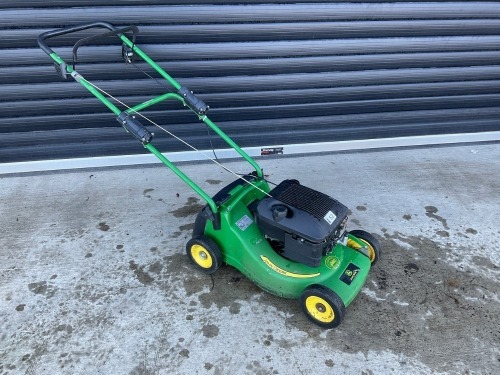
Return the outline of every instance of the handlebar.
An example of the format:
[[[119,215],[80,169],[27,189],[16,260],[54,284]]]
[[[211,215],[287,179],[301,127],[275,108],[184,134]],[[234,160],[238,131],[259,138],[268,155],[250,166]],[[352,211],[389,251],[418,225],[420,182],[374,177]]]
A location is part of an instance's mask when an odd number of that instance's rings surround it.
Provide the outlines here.
[[[117,28],[110,23],[99,21],[96,22],[58,29],[46,32],[39,35],[38,40],[38,44],[42,50],[50,56],[55,52],[46,44],[46,40],[52,38],[92,28],[105,28],[111,31],[109,31],[99,34],[79,39],[74,45],[72,51],[73,54],[72,59],[72,65],[74,70],[77,59],[77,51],[80,46],[94,40],[113,35],[121,36],[124,33],[128,31],[132,31],[132,43],[135,44],[136,36],[140,30],[135,26],[130,26],[122,28]],[[60,73],[66,79],[66,66],[64,62],[58,64],[64,64],[64,67],[58,69],[56,62],[56,71]]]
[[[58,29],[50,31],[43,33],[38,36],[38,44],[41,49],[50,56],[54,52],[46,43],[45,41],[52,38],[63,35],[80,31],[96,27],[105,28],[111,31],[115,31],[116,27],[109,23],[100,21],[88,24],[85,24]]]
[[[132,31],[133,34],[132,39],[132,43],[135,44],[136,36],[139,31],[136,26],[132,25],[127,27],[121,28],[115,28],[114,30],[100,34],[91,36],[78,40],[73,47],[72,54],[73,52],[73,65],[75,65],[77,58],[77,51],[80,46],[85,44],[93,40],[99,39],[105,37],[113,35],[120,35],[128,31]]]

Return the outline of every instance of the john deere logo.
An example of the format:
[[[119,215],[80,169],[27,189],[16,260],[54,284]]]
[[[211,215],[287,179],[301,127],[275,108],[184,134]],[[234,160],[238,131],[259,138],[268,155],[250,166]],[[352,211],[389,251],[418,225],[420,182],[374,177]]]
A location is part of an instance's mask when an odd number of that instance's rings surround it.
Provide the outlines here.
[[[340,263],[340,260],[335,256],[328,256],[325,260],[325,265],[330,269],[337,269]]]
[[[354,280],[358,274],[360,268],[358,267],[352,263],[350,263],[345,270],[339,279],[348,285],[350,285]]]

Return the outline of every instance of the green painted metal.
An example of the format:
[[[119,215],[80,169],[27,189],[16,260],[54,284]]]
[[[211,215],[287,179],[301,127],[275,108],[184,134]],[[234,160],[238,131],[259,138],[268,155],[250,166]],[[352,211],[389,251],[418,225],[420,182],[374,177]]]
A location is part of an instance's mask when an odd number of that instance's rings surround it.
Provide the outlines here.
[[[206,116],[201,116],[200,119],[206,124],[230,146],[248,162],[255,170],[260,178],[263,176],[262,170],[256,162],[244,151],[212,121]],[[136,53],[172,85],[177,90],[181,88],[181,85],[167,73],[147,55],[129,39],[125,35],[121,35],[120,39]],[[134,106],[132,110],[139,111],[147,106],[161,102],[162,100],[174,98],[184,101],[181,96],[175,97],[165,94],[153,99],[151,104],[145,105],[150,101]]]
[[[183,173],[159,151],[153,145],[146,145],[145,147],[156,156],[185,182],[207,201],[213,212],[217,212],[217,206],[210,197],[202,189]],[[206,116],[198,116],[202,121],[213,130],[227,143],[232,147],[248,162],[252,165],[259,177],[263,177],[263,172],[259,165],[212,121]],[[176,89],[182,88],[180,84],[168,74],[138,47],[123,34],[119,37],[125,44],[132,48],[134,52],[144,60],[164,78]],[[126,113],[135,113],[166,100],[173,99],[180,101],[185,104],[184,100],[180,94],[169,92],[156,97],[128,108]],[[77,81],[81,84],[107,107],[118,116],[122,111],[109,100],[93,85],[82,76],[78,75]],[[63,64],[64,60],[54,52],[49,56],[59,65]],[[66,65],[67,72],[71,74],[74,71],[70,65]]]
[[[81,84],[89,91],[95,96],[107,107],[114,113],[118,116],[122,111],[118,108],[110,101],[97,89],[82,76],[80,74],[77,81]],[[65,63],[63,59],[54,52],[49,55],[57,64],[59,64],[62,70],[61,64]],[[70,65],[66,64],[66,71],[70,74],[74,72],[73,68]]]
[[[200,117],[203,122],[213,130],[229,145],[243,157],[246,161],[252,165],[256,172],[258,177],[263,178],[263,172],[261,167],[242,149],[228,136],[218,127],[206,116]]]
[[[229,193],[229,198],[219,204],[150,143],[143,145],[183,181],[206,201],[212,212],[220,217],[220,226],[216,229],[212,220],[206,220],[204,235],[212,239],[219,247],[222,253],[224,263],[235,267],[261,288],[273,294],[287,298],[298,299],[309,285],[322,285],[334,291],[342,300],[346,308],[360,291],[365,282],[371,267],[371,263],[367,255],[342,243],[336,243],[333,248],[323,259],[319,267],[312,267],[286,259],[277,253],[260,230],[252,213],[248,208],[251,204],[264,198],[270,191],[270,187],[263,177],[263,172],[259,165],[211,120],[205,115],[197,116],[202,121],[245,159],[256,170],[257,176],[251,183],[236,184]],[[120,39],[162,76],[177,90],[182,86],[177,82],[124,35],[120,35]],[[185,103],[181,95],[169,92],[128,108],[126,113],[135,113],[165,100],[174,99]],[[95,96],[115,114],[118,115],[122,112],[95,87],[80,75],[74,74],[74,78]],[[65,63],[55,52],[49,56],[59,65]],[[347,237],[363,247],[364,243],[349,233]],[[355,273],[350,272],[349,283],[344,280],[351,266],[355,266]],[[66,64],[67,73],[73,73],[73,68]]]
[[[167,73],[136,45],[129,39],[125,35],[121,35],[120,38],[128,47],[132,48],[135,53],[139,56],[153,68],[177,90],[181,88],[181,85]]]
[[[127,113],[138,112],[146,108],[159,103],[166,100],[171,99],[175,99],[180,101],[184,104],[184,100],[181,95],[174,93],[167,93],[160,95],[147,101],[134,106],[130,108],[126,111]]]
[[[261,288],[275,295],[287,298],[298,299],[306,287],[313,284],[323,285],[335,291],[343,301],[346,307],[350,304],[361,289],[368,275],[371,265],[370,260],[363,254],[338,242],[329,255],[324,256],[320,267],[312,267],[289,260],[281,256],[273,249],[256,224],[253,214],[248,210],[248,206],[252,201],[261,199],[266,195],[250,184],[237,186],[230,192],[231,198],[224,202],[219,209],[221,216],[221,229],[215,231],[211,221],[206,221],[205,234],[218,244],[221,250],[224,262],[236,268]],[[339,280],[346,268],[351,263],[360,268],[350,286]],[[252,184],[268,193],[269,187],[265,180],[257,180]],[[249,225],[243,228],[238,224],[246,221]]]
[[[105,96],[97,89],[84,78],[80,76],[79,83],[81,84],[95,96],[107,107],[116,115],[119,116],[122,111],[117,107]]]
[[[146,149],[147,149],[157,157],[163,163],[168,167],[183,181],[205,200],[215,214],[218,210],[218,207],[211,197],[186,175],[169,160],[158,150],[151,144],[144,145]]]

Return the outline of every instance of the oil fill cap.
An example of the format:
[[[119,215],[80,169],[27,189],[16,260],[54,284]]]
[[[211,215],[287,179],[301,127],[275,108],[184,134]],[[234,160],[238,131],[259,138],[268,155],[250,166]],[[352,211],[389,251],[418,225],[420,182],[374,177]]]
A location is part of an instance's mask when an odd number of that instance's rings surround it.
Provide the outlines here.
[[[277,205],[272,208],[273,220],[277,222],[278,222],[287,217],[288,213],[288,209],[286,206],[282,205]]]

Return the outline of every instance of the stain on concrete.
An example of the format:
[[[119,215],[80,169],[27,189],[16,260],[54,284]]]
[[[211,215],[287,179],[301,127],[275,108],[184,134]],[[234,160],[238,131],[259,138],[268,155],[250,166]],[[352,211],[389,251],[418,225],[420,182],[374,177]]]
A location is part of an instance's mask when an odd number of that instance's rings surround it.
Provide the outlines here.
[[[180,356],[185,358],[189,358],[190,351],[187,349],[182,349],[179,353]]]
[[[220,180],[213,179],[209,179],[205,181],[207,182],[207,183],[211,185],[217,185],[223,182]]]
[[[435,206],[426,206],[425,208],[426,212],[426,216],[428,216],[428,217],[438,221],[442,224],[444,228],[448,230],[450,229],[448,225],[447,224],[447,220],[437,214],[438,210]]]
[[[210,324],[203,326],[202,331],[203,335],[208,338],[212,338],[218,336],[219,332],[219,328],[216,325]]]
[[[170,237],[174,239],[179,237],[182,236],[187,239],[192,231],[194,227],[194,223],[190,223],[190,224],[181,225],[179,228],[179,230],[174,232]]]
[[[377,284],[378,284],[378,288],[383,291],[386,290],[387,290],[388,286],[387,281],[388,276],[385,270],[381,269],[379,271],[374,274]]]
[[[215,366],[212,363],[207,362],[204,364],[204,368],[208,371],[210,370]]]
[[[472,228],[467,228],[466,231],[466,233],[470,234],[474,234],[474,235],[478,233],[478,231]]]
[[[476,265],[483,269],[486,269],[498,272],[500,269],[500,267],[492,262],[489,258],[485,257],[474,256],[471,261]]]
[[[406,275],[415,273],[419,271],[419,267],[414,263],[409,263],[404,265],[404,271]]]
[[[271,346],[271,343],[272,345],[274,339],[273,335],[268,335],[264,336],[264,337],[262,342],[264,346]]]
[[[462,257],[452,257],[447,247],[424,237],[406,237],[399,234],[390,235],[386,233],[385,238],[379,238],[384,251],[384,258],[372,269],[364,289],[368,289],[374,292],[373,296],[361,293],[347,309],[344,323],[336,330],[328,331],[326,340],[344,347],[346,352],[356,353],[360,351],[368,355],[369,351],[375,351],[382,347],[395,353],[402,350],[408,356],[417,355],[424,363],[437,372],[453,371],[455,363],[466,363],[471,372],[488,373],[500,364],[500,357],[496,349],[487,344],[500,341],[500,332],[498,328],[498,304],[492,303],[498,289],[498,281],[472,272],[461,266]],[[314,334],[316,328],[311,329],[303,319],[298,320],[293,315],[287,322],[302,330]],[[359,334],[359,325],[351,322],[360,321],[365,316],[372,316],[370,324],[363,326],[363,333]],[[499,268],[486,258],[476,257],[487,267]],[[438,350],[429,342],[435,342],[437,336],[442,344]],[[414,250],[410,251],[399,242],[409,243]],[[297,307],[292,308],[288,313],[301,314]],[[394,327],[390,335],[383,327]]]
[[[163,265],[160,261],[156,261],[148,267],[148,271],[156,274],[160,274],[163,269]]]
[[[128,374],[131,375],[158,375],[158,371],[156,369],[148,367],[143,364],[141,364],[132,369],[132,371]]]
[[[357,219],[356,218],[352,218],[351,220],[350,218],[350,222],[355,225],[359,227],[363,226],[362,225],[361,222]]]
[[[200,210],[205,206],[197,202],[201,201],[198,199],[200,198],[193,197],[189,197],[186,202],[184,206],[177,209],[169,212],[178,218],[183,218],[192,216],[197,214],[201,211]]]
[[[28,284],[28,289],[35,294],[40,294],[45,295],[47,292],[47,282],[45,281],[40,281],[42,282],[37,282]]]
[[[183,283],[184,288],[187,296],[191,296],[195,294],[201,293],[209,284],[210,276],[202,275],[197,271],[193,270],[194,274],[188,275],[190,276],[185,276]]]
[[[151,195],[148,194],[154,191],[154,189],[152,188],[148,188],[150,189],[146,189],[143,191],[143,195],[147,198],[151,198]]]
[[[110,227],[106,222],[100,222],[98,225],[98,229],[100,229],[102,231],[109,231]]]
[[[260,296],[261,300],[268,298],[275,299],[279,298],[264,292],[251,281],[242,275],[239,271],[232,267],[226,266],[222,266],[213,276],[213,286],[209,291],[198,295],[199,301],[203,308],[210,308],[213,304],[219,309],[226,308],[237,312],[237,306],[233,304],[238,301],[250,300],[256,296]],[[208,285],[212,284],[210,278],[205,278]],[[239,280],[235,286],[235,280]]]
[[[71,325],[61,324],[57,326],[55,330],[57,332],[63,332],[63,331],[67,333],[67,334],[71,334],[73,331],[73,327]]]
[[[24,309],[26,305],[24,304],[20,304],[14,309],[19,312],[24,311]]]
[[[136,264],[133,260],[129,260],[129,268],[134,271],[134,274],[140,283],[147,285],[151,284],[154,280],[154,278],[144,270],[144,266],[140,266]]]
[[[241,309],[241,304],[237,302],[232,302],[229,308],[229,312],[232,314],[239,314]]]
[[[412,219],[412,215],[410,214],[405,214],[404,216],[403,214],[403,219],[409,221]]]
[[[50,298],[54,296],[57,290],[57,289],[51,282],[50,284],[45,281],[39,281],[41,282],[37,282],[28,284],[28,289],[35,294],[42,295],[43,295],[47,298]]]
[[[435,232],[437,233],[436,234],[441,237],[450,237],[450,235],[448,231],[440,230]]]
[[[180,231],[192,231],[194,227],[194,223],[190,223],[190,224],[181,225],[179,228]]]
[[[367,210],[366,206],[360,205],[355,207],[357,208],[356,209],[359,211],[365,211]]]

